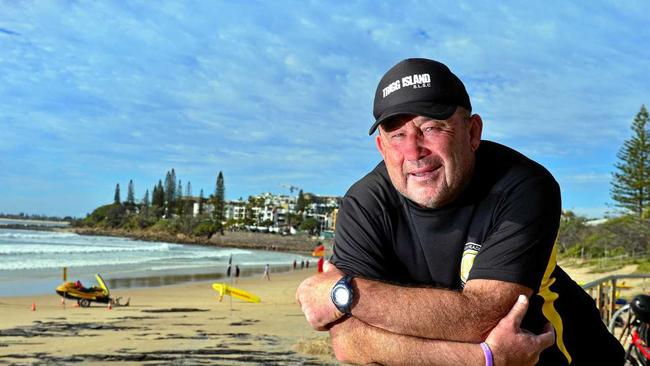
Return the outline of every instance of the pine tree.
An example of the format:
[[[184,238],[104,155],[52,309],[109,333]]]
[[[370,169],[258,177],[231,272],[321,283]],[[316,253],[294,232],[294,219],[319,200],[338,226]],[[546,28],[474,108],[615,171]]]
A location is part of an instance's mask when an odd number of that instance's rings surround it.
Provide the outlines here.
[[[141,212],[147,215],[149,211],[150,201],[149,194],[149,190],[147,189],[141,203]]]
[[[186,208],[187,208],[183,199],[183,197],[182,192],[183,192],[181,179],[180,181],[180,178],[177,185],[175,189],[175,203],[176,209],[175,207],[176,212],[179,216],[183,216],[187,213]]]
[[[153,215],[159,218],[163,215],[164,211],[165,203],[165,194],[162,182],[160,179],[156,186],[154,186],[152,196],[151,203]]]
[[[650,132],[647,127],[648,119],[648,112],[643,104],[633,122],[631,128],[634,133],[632,137],[624,142],[623,146],[618,152],[617,157],[620,161],[614,165],[617,171],[613,173],[613,178],[611,190],[611,196],[613,200],[617,202],[616,205],[629,211],[641,217],[650,202]]]
[[[167,215],[171,215],[175,206],[176,190],[176,176],[173,168],[170,173],[169,170],[166,175],[164,188],[166,208],[167,208]]]
[[[192,197],[192,193],[191,184],[188,180],[185,192],[185,198],[183,202],[183,213],[187,216],[193,216],[194,212],[194,201]]]
[[[132,180],[130,180],[128,185],[126,205],[129,210],[133,210],[135,207],[134,189],[134,185]]]
[[[200,190],[199,201],[199,215],[203,215],[204,211],[204,203],[205,199],[204,196],[203,189]]]
[[[158,193],[160,205],[160,207],[163,207],[165,202],[166,193],[165,192],[164,187],[161,180],[159,180],[158,185]]]
[[[154,187],[152,191],[151,205],[154,207],[161,207],[162,203],[159,199],[160,195],[158,189],[158,185],[154,185]],[[159,183],[160,185],[160,181],[159,179]]]
[[[114,197],[114,204],[119,205],[121,204],[120,189],[119,183],[116,184],[116,185]]]
[[[149,207],[150,205],[149,190],[147,189],[143,198],[142,203],[143,207]]]
[[[224,220],[225,200],[225,191],[224,178],[221,170],[218,174],[213,202],[214,208],[214,219],[219,223]]]

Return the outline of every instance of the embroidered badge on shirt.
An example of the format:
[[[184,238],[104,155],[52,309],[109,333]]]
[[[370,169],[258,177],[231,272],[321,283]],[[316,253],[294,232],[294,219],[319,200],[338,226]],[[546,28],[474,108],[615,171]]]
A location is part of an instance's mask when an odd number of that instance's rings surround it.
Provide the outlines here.
[[[461,286],[464,287],[467,281],[469,274],[471,270],[476,256],[481,248],[481,245],[473,242],[469,242],[465,244],[460,267],[460,272]]]

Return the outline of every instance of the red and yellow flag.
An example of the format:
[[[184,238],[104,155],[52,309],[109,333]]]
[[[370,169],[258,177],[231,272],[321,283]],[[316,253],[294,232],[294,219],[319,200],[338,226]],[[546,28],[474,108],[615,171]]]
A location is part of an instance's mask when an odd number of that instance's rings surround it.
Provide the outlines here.
[[[324,245],[320,245],[314,249],[312,253],[312,256],[319,257],[323,257],[325,254],[325,249]]]

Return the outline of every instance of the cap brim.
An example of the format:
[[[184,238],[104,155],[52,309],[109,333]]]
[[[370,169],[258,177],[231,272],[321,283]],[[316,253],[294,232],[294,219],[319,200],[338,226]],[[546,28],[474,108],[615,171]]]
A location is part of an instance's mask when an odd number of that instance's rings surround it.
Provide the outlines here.
[[[394,106],[385,110],[379,117],[371,127],[369,131],[369,135],[373,134],[379,125],[394,117],[401,115],[416,115],[441,120],[447,119],[453,115],[457,108],[457,105],[450,105],[426,102],[415,102],[411,103],[407,103]]]

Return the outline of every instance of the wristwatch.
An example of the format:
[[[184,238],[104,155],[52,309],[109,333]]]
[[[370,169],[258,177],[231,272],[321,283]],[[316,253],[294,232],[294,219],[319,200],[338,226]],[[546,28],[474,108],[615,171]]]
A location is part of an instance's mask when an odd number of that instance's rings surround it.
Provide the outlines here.
[[[346,315],[351,316],[351,309],[354,299],[354,292],[351,281],[352,282],[353,276],[345,275],[334,285],[331,291],[331,299],[334,304],[339,311]]]

